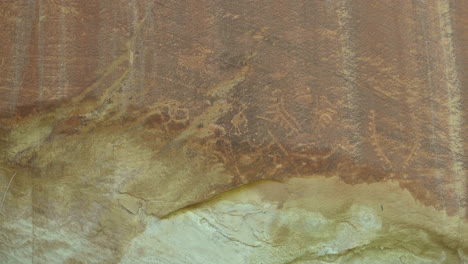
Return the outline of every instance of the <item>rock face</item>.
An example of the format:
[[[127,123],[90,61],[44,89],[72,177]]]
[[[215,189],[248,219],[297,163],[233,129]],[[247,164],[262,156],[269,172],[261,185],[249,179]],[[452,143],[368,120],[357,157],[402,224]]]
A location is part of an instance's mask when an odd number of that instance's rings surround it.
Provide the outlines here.
[[[1,42],[0,66],[0,263],[316,263],[468,263],[468,230],[466,158],[468,126],[466,122],[468,45],[468,0],[331,1],[245,0],[232,1],[118,0],[83,1],[36,0],[0,1]]]

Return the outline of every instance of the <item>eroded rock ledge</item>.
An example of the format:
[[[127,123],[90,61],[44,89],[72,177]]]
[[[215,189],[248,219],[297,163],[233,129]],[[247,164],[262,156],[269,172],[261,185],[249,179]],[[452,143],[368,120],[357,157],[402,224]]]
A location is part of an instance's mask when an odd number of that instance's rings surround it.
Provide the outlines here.
[[[468,225],[456,217],[451,217],[421,204],[394,182],[368,184],[348,185],[335,178],[312,177],[314,178],[293,178],[283,183],[268,181],[263,181],[241,187],[217,197],[210,201],[181,210],[164,219],[145,216],[146,230],[132,240],[122,259],[122,263],[315,263],[462,263],[468,261],[465,233],[468,231]]]

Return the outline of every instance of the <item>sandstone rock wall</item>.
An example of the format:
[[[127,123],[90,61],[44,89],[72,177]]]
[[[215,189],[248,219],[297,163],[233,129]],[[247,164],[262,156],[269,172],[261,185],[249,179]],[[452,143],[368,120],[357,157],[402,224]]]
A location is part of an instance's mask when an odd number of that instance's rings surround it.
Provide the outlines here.
[[[6,0],[0,2],[0,195],[0,263],[435,263],[468,263],[466,120],[467,90],[468,2],[463,0],[397,0],[393,1],[353,0],[294,1],[284,0],[193,1],[107,0],[94,1],[64,0]]]

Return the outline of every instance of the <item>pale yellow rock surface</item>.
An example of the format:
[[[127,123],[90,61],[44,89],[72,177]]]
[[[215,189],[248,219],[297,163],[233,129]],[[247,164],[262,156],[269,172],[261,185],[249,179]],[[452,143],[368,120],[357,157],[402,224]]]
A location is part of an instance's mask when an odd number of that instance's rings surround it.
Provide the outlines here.
[[[466,224],[460,222],[458,218],[446,216],[415,201],[408,192],[402,190],[394,183],[361,184],[353,186],[343,184],[334,179],[316,178],[312,179],[292,179],[284,183],[263,181],[231,191],[211,201],[179,211],[164,219],[145,217],[146,229],[132,240],[120,263],[266,263],[307,263],[311,264],[340,263],[372,264],[377,263],[400,263],[411,264],[442,263],[467,263]]]

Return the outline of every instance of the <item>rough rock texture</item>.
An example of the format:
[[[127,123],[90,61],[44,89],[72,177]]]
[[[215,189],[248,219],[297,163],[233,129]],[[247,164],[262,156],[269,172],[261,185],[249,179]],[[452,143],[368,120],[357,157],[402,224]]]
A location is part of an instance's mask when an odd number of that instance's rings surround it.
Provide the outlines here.
[[[0,179],[0,263],[405,263],[468,263],[467,161],[466,124],[468,47],[468,0],[396,0],[392,1],[352,0],[295,1],[285,0],[202,0],[198,1],[153,0],[5,0],[0,2]]]

